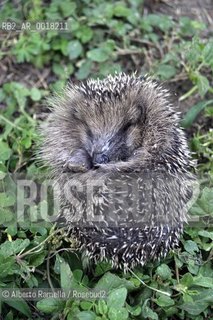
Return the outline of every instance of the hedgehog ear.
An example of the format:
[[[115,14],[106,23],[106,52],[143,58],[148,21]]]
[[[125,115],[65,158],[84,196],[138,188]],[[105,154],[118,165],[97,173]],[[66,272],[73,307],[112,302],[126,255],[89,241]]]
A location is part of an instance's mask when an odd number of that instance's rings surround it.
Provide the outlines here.
[[[137,103],[135,109],[134,107],[134,112],[131,116],[131,120],[132,124],[136,123],[140,120],[143,115],[143,108],[141,104]]]
[[[137,104],[138,116],[138,120],[142,118],[144,114],[144,108],[142,104],[140,103]]]

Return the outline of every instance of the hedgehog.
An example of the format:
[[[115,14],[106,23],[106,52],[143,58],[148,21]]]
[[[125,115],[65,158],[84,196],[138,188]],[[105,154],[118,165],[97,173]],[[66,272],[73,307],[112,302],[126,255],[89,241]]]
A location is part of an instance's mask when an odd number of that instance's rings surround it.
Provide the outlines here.
[[[191,170],[194,166],[183,130],[179,125],[179,113],[175,111],[171,99],[170,92],[155,80],[148,76],[129,75],[124,73],[114,74],[102,79],[92,79],[76,84],[71,82],[59,93],[54,95],[47,100],[51,110],[46,120],[41,126],[40,132],[42,137],[39,156],[50,169],[51,175],[57,186],[60,209],[58,220],[67,231],[70,238],[75,240],[77,250],[81,252],[83,259],[95,264],[99,261],[109,261],[113,267],[127,270],[138,265],[142,266],[149,261],[163,258],[178,245],[184,224],[187,220],[188,203],[192,193],[192,178]]]

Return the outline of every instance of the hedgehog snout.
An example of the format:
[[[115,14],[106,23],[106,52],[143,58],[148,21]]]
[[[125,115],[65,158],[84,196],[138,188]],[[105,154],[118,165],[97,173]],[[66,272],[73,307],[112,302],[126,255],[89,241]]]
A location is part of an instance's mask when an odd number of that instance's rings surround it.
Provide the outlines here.
[[[93,156],[92,160],[94,165],[105,164],[109,162],[109,157],[104,153],[94,153]]]

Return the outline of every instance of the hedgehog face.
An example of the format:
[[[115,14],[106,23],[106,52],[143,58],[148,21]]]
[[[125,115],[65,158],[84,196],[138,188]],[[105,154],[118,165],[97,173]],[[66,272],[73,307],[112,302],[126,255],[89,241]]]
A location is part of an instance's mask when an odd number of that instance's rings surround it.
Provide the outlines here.
[[[94,166],[98,166],[100,164],[105,164],[114,161],[126,161],[131,154],[131,150],[127,144],[127,140],[128,132],[131,126],[131,124],[127,124],[129,125],[124,127],[114,134],[108,135],[104,135],[104,134],[98,137],[94,137],[92,140],[90,153],[92,157]]]
[[[99,117],[99,123],[94,125],[94,118],[93,113],[98,112],[91,107],[91,114],[87,113],[86,115],[78,113],[75,124],[79,129],[79,144],[81,148],[73,152],[69,162],[69,169],[74,172],[83,171],[90,169],[95,169],[108,163],[114,163],[120,161],[127,161],[135,149],[139,147],[141,143],[141,112],[136,104],[135,109],[131,108],[132,115],[128,114],[127,113],[122,105],[120,109],[124,114],[120,113],[119,122],[116,122],[117,117],[112,113],[110,114],[109,110],[114,111],[112,108],[103,107],[102,110],[108,110]],[[116,113],[120,111],[117,108]]]
[[[103,167],[103,172],[136,170],[158,161],[162,163],[162,154],[171,155],[176,150],[177,140],[179,136],[177,132],[178,118],[170,105],[168,92],[151,79],[120,74],[113,77],[109,76],[103,80],[90,80],[79,85],[71,84],[59,95],[52,96],[49,101],[52,111],[48,118],[48,123],[42,127],[43,142],[41,153],[42,158],[52,169],[53,174],[57,177],[65,172],[85,172],[92,169],[100,168],[95,172],[91,172],[83,177],[100,174]],[[183,137],[183,146],[187,148]]]

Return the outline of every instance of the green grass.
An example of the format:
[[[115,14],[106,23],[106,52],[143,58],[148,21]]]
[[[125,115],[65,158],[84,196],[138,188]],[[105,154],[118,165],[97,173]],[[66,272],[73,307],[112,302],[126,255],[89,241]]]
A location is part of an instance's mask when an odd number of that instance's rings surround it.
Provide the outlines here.
[[[0,21],[10,18],[18,23],[22,20],[32,21],[58,20],[67,22],[69,31],[21,32],[3,32],[0,53],[3,81],[0,91],[0,221],[1,225],[0,264],[0,288],[58,288],[84,290],[93,288],[106,290],[109,294],[108,299],[90,300],[72,300],[44,299],[37,302],[27,302],[23,299],[16,301],[0,301],[0,312],[4,320],[41,319],[117,320],[134,319],[210,319],[213,312],[213,270],[212,266],[213,248],[213,162],[212,157],[213,133],[211,129],[213,116],[212,102],[213,39],[203,37],[204,23],[194,21],[187,17],[183,17],[177,21],[170,16],[155,14],[143,15],[142,1],[99,1],[95,0],[73,1],[52,0],[49,6],[43,6],[41,0],[21,1],[17,7],[11,3],[5,3],[0,12]],[[171,253],[164,261],[152,263],[125,274],[121,271],[114,271],[107,263],[101,263],[88,273],[84,269],[81,262],[69,249],[69,245],[64,237],[50,222],[42,223],[26,219],[17,225],[14,215],[17,188],[13,180],[15,176],[32,177],[39,182],[44,172],[38,165],[34,158],[34,153],[39,139],[37,129],[45,111],[44,100],[53,90],[58,90],[65,85],[69,78],[83,80],[89,77],[103,77],[109,73],[121,71],[131,72],[136,70],[140,74],[149,73],[164,82],[176,92],[183,111],[182,125],[186,128],[193,157],[198,160],[198,174],[200,185],[200,194],[196,203],[190,210],[192,216],[199,216],[199,222],[185,227],[184,235],[181,240],[180,248]],[[35,213],[42,203],[34,204]]]

